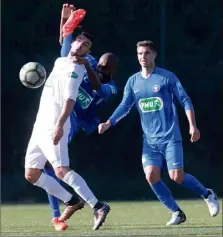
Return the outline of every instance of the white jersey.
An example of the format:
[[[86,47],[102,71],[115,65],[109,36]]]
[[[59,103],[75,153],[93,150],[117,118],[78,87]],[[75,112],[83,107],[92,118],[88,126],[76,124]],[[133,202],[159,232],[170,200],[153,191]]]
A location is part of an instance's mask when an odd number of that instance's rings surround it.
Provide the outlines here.
[[[36,130],[42,133],[48,132],[52,132],[52,129],[54,129],[62,110],[64,103],[67,99],[71,99],[75,101],[77,96],[79,87],[83,79],[85,71],[85,67],[82,65],[75,64],[69,61],[67,57],[60,57],[55,62],[54,67],[45,84],[43,90],[40,101],[39,109],[36,120],[35,125]],[[65,122],[64,128],[66,131],[69,130],[70,123],[69,119]]]

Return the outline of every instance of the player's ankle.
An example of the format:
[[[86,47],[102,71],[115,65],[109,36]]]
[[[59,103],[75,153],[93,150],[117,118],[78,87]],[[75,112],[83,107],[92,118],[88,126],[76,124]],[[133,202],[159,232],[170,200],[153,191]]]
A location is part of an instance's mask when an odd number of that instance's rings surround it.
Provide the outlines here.
[[[60,210],[59,209],[57,210],[53,210],[52,216],[54,217],[52,218],[58,218],[60,215]]]
[[[206,194],[204,195],[203,196],[204,199],[207,199],[209,196],[210,195],[212,194],[210,190],[207,190]]]
[[[96,211],[102,207],[103,205],[103,203],[99,202],[97,202],[93,209],[95,210],[93,211]]]
[[[72,206],[77,204],[77,202],[78,204],[80,200],[79,199],[77,196],[73,195],[69,201],[64,203],[66,206]]]
[[[183,212],[179,207],[175,212],[183,213]]]

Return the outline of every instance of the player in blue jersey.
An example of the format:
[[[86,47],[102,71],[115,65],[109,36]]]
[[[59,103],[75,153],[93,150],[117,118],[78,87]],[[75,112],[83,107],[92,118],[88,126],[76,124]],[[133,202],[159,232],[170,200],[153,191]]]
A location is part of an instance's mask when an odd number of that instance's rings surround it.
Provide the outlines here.
[[[82,129],[88,135],[96,130],[100,120],[97,115],[97,110],[105,103],[112,99],[117,93],[117,88],[112,78],[112,76],[115,72],[117,68],[118,62],[117,56],[112,53],[105,53],[100,59],[98,63],[95,58],[89,54],[86,55],[84,59],[80,57],[76,58],[75,62],[81,64],[85,65],[86,69],[83,81],[80,86],[75,106],[70,118],[72,128],[69,137],[69,141]],[[66,214],[61,220],[59,206],[59,200],[55,197],[49,194],[48,195],[49,202],[52,210],[53,217],[52,221],[56,230],[59,231],[64,230],[68,227],[65,222],[66,218]],[[93,229],[98,229],[106,217],[109,210],[109,205],[99,203],[94,209],[94,215],[95,223]],[[61,52],[61,57],[66,57],[70,51],[72,40],[72,35],[69,35],[63,39],[61,31],[60,41],[62,45]],[[74,7],[72,5],[64,4],[62,9],[61,28],[68,18]],[[52,168],[48,166],[48,167],[44,169],[44,172],[56,178],[56,177]],[[80,40],[78,35],[75,40],[76,41]],[[93,207],[90,202],[89,205]]]
[[[176,98],[184,109],[189,123],[189,132],[191,136],[190,141],[194,142],[198,141],[200,137],[200,133],[196,125],[194,110],[190,99],[175,74],[162,68],[155,66],[156,51],[153,42],[149,41],[142,41],[137,43],[137,54],[139,63],[141,66],[141,71],[131,76],[128,80],[125,87],[122,101],[118,107],[106,123],[100,124],[98,128],[100,134],[104,133],[110,126],[114,126],[120,120],[126,116],[130,111],[133,105],[135,105],[139,113],[141,120],[141,124],[143,131],[143,143],[142,162],[146,178],[150,186],[157,197],[172,213],[172,218],[166,225],[177,225],[187,220],[184,213],[177,204],[167,186],[162,182],[160,174],[163,167],[163,161],[167,164],[169,175],[172,180],[191,190],[203,198],[206,202],[211,216],[216,216],[219,211],[219,205],[214,191],[205,187],[193,176],[184,172],[183,158],[182,141],[174,99]]]

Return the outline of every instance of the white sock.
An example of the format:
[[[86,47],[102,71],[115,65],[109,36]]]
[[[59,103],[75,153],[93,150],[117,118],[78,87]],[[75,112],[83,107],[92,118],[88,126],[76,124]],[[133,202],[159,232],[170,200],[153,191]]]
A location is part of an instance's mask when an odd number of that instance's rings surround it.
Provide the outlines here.
[[[42,188],[48,193],[56,197],[64,202],[68,202],[71,199],[72,195],[65,189],[52,177],[42,172],[38,180],[34,185]]]
[[[88,186],[83,178],[78,174],[75,171],[71,170],[64,176],[63,181],[73,188],[78,195],[86,202],[88,203],[91,208],[93,208],[98,201],[97,199],[92,192]]]

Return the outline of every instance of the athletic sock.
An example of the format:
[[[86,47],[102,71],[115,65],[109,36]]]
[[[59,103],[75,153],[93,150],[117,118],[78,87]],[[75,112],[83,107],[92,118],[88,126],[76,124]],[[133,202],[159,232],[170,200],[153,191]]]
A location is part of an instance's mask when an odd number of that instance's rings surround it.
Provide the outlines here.
[[[160,201],[162,203],[170,210],[173,212],[180,211],[182,211],[181,210],[174,199],[170,191],[166,185],[161,181],[158,182],[154,184],[150,184],[151,187],[153,191],[156,195],[157,197]]]
[[[59,217],[60,215],[59,203],[59,199],[54,196],[50,195],[52,194],[47,193],[49,202],[52,212],[52,216],[55,217]],[[44,168],[44,173],[54,178],[60,183],[60,179],[56,177],[55,173],[53,168]]]
[[[97,199],[89,188],[84,179],[78,174],[75,171],[71,170],[64,176],[63,181],[73,188],[78,195],[87,203],[88,203],[91,208],[93,208],[96,204],[98,201]]]
[[[180,184],[183,186],[189,189],[195,193],[203,197],[203,198],[207,198],[209,194],[209,191],[202,185],[204,184],[202,184],[193,176],[189,174],[185,173],[184,175],[184,179],[182,183]]]
[[[67,202],[71,200],[72,196],[69,192],[65,189],[52,177],[42,172],[39,178],[35,184],[34,182],[34,185],[42,188],[48,193],[56,197],[64,202]]]

